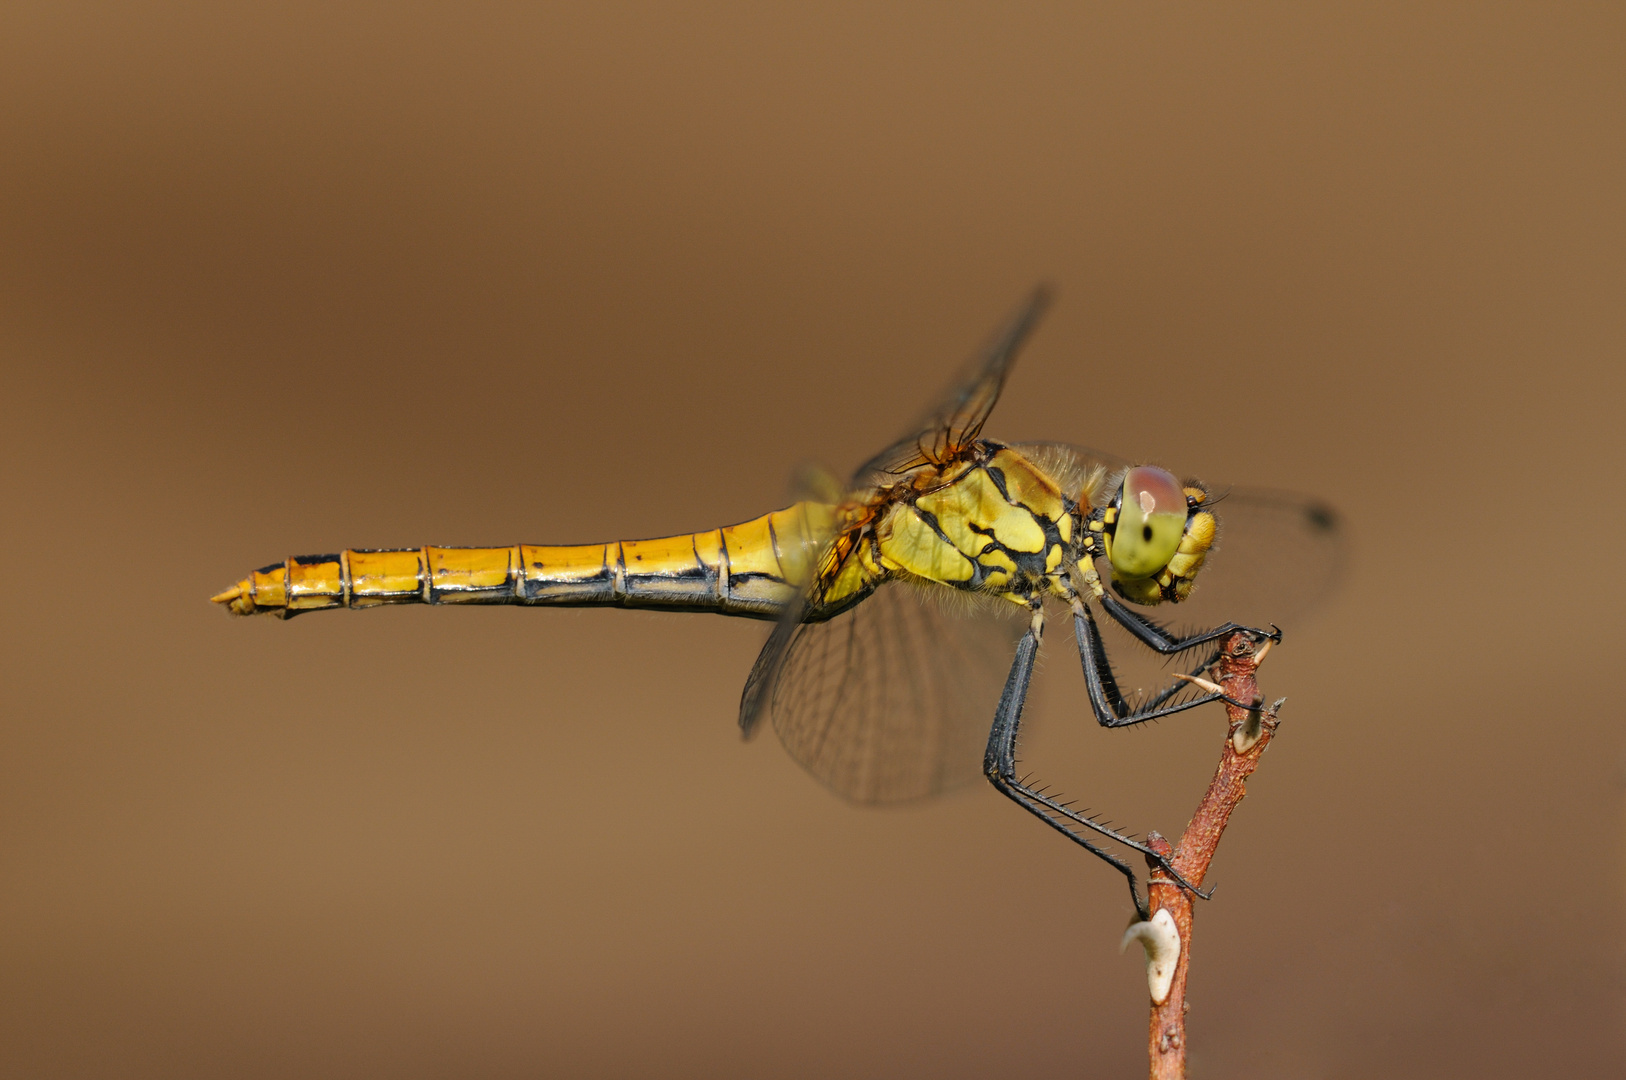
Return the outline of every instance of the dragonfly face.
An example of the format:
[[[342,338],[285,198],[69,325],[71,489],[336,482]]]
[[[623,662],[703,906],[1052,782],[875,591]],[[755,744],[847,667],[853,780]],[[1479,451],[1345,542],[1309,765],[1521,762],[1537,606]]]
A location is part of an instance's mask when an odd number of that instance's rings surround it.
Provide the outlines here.
[[[1100,544],[1112,568],[1113,587],[1122,597],[1138,604],[1178,603],[1188,598],[1218,530],[1214,514],[1207,509],[1208,491],[1194,480],[1181,485],[1172,474],[1156,466],[1137,466],[1127,469],[1109,504],[1090,520],[1090,531],[1100,537]]]
[[[1041,290],[910,433],[872,458],[845,487],[743,523],[694,534],[583,545],[366,550],[290,558],[257,571],[213,599],[235,614],[274,614],[415,603],[646,607],[774,620],[775,625],[746,683],[738,718],[746,734],[768,719],[796,761],[839,794],[862,803],[929,797],[981,771],[1002,792],[1124,873],[1135,891],[1132,867],[1096,844],[1106,839],[1159,859],[1148,847],[1077,813],[1014,775],[1015,736],[1049,601],[1070,611],[1093,714],[1107,728],[1140,723],[1212,701],[1160,669],[1164,689],[1144,694],[1121,684],[1092,612],[1098,608],[1153,654],[1194,659],[1193,676],[1214,661],[1219,643],[1235,631],[1274,636],[1229,622],[1195,634],[1177,636],[1129,607],[1189,602],[1219,529],[1207,489],[1160,469],[1053,443],[1008,444],[981,437],[1017,350],[1047,302]],[[1254,500],[1231,493],[1227,506],[1228,538],[1244,537],[1243,552],[1283,580],[1293,559],[1278,557],[1285,540],[1313,590],[1330,580],[1338,554],[1336,516],[1322,505],[1284,494]],[[1249,587],[1243,599],[1279,595]],[[1227,572],[1242,567],[1227,549]]]

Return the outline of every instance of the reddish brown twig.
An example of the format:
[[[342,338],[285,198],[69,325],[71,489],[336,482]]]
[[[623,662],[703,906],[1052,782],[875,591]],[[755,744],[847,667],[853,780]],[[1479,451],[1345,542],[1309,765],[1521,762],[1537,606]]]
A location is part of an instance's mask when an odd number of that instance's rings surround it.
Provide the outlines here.
[[[1218,684],[1227,698],[1229,725],[1218,768],[1194,816],[1172,850],[1171,864],[1192,885],[1201,885],[1232,811],[1246,794],[1245,781],[1252,774],[1276,730],[1279,701],[1265,709],[1255,681],[1255,670],[1270,645],[1257,646],[1251,635],[1238,631],[1227,640],[1216,667]],[[1193,897],[1153,865],[1149,880],[1149,905],[1155,919],[1161,909],[1171,915],[1181,943],[1172,981],[1162,1001],[1152,1001],[1149,1030],[1150,1077],[1154,1080],[1184,1080],[1186,1055],[1185,1016],[1187,1009],[1185,991],[1190,957]],[[1167,856],[1171,849],[1166,839],[1153,832],[1147,840],[1155,850]],[[1253,703],[1252,709],[1231,702]]]

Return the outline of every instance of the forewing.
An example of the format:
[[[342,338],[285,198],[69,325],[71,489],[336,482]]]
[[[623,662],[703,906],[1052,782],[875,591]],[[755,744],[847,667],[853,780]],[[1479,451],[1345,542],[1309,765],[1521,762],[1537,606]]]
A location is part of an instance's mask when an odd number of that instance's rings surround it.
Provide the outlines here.
[[[1017,620],[990,604],[970,605],[970,598],[947,596],[948,601],[964,600],[966,611],[932,598],[928,591],[946,587],[890,582],[850,610],[827,621],[790,625],[788,643],[765,695],[765,712],[790,755],[836,793],[860,803],[891,803],[926,797],[978,777],[986,739],[1020,627]]]
[[[1289,632],[1336,590],[1348,558],[1348,533],[1337,512],[1321,501],[1295,493],[1258,489],[1216,489],[1212,508],[1219,522],[1218,540],[1199,574],[1191,597],[1177,609],[1181,621],[1210,626],[1228,621],[1260,627],[1276,624]]]
[[[836,535],[825,542],[812,562],[818,571],[782,612],[756,660],[743,688],[738,722],[743,735],[748,739],[754,735],[767,715],[774,688],[799,629],[810,612],[818,612],[827,590],[840,573],[847,560],[856,558],[856,533],[849,531]]]
[[[1050,291],[1041,285],[963,369],[948,391],[908,434],[872,458],[855,474],[854,487],[863,488],[924,464],[942,464],[952,460],[977,438],[999,397],[1018,350],[1050,304]]]

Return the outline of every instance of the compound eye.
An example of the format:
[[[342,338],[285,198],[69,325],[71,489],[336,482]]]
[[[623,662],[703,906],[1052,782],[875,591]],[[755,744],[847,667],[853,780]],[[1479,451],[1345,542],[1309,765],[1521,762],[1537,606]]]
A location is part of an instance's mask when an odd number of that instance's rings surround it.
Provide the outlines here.
[[[1131,579],[1150,577],[1159,573],[1176,553],[1185,528],[1187,513],[1187,501],[1182,486],[1173,474],[1154,466],[1137,466],[1128,470],[1124,478],[1117,521],[1110,549],[1110,561],[1118,576]]]

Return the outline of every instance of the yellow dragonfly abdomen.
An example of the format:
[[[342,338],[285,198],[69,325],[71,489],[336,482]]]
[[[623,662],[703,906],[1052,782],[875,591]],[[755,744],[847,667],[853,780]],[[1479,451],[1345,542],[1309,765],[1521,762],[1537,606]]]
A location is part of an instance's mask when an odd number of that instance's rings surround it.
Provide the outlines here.
[[[463,603],[573,606],[596,605],[710,612],[767,619],[776,619],[808,580],[813,560],[834,528],[836,508],[824,503],[802,502],[746,522],[708,531],[660,538],[568,546],[516,545],[496,548],[434,547],[394,550],[348,550],[335,554],[294,557],[259,570],[211,599],[237,614],[271,613],[285,618],[305,611],[412,603],[442,604]]]

